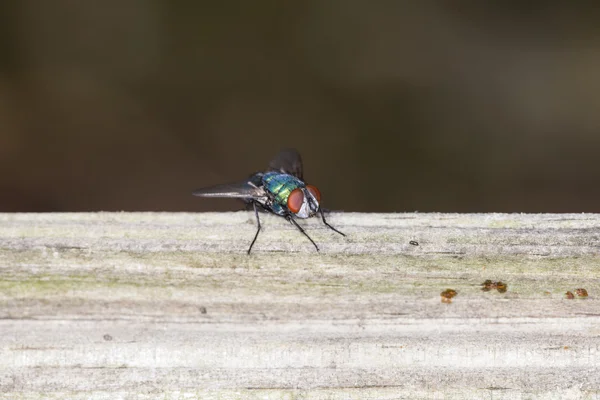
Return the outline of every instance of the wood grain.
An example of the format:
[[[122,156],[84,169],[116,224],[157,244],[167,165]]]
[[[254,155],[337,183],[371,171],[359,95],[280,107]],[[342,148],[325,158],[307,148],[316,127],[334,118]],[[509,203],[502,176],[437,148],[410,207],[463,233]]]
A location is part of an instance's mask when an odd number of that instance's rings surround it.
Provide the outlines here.
[[[301,222],[323,251],[317,253],[311,243],[282,218],[262,215],[263,229],[250,256],[244,254],[256,229],[253,213],[126,213],[0,214],[0,399],[72,398],[77,399],[264,399],[374,399],[425,398],[482,399],[537,398],[599,398],[600,384],[600,214],[331,214],[327,221],[348,235],[346,239],[325,228],[318,219]],[[507,292],[481,291],[485,279],[507,283]],[[566,299],[565,292],[584,287],[590,296]],[[458,291],[451,303],[442,303],[440,293],[446,289]]]

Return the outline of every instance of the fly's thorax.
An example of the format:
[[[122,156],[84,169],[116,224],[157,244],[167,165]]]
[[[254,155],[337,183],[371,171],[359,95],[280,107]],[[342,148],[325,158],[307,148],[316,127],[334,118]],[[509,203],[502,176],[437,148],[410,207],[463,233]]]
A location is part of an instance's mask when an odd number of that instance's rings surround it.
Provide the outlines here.
[[[299,218],[308,218],[314,215],[319,209],[320,195],[315,187],[306,184],[295,176],[276,172],[269,172],[262,175],[263,187],[271,198],[274,208],[283,208]]]
[[[283,206],[287,206],[287,201],[290,194],[293,190],[304,187],[306,185],[297,178],[292,175],[275,172],[267,172],[262,177],[264,190],[269,194],[273,201],[273,202]]]

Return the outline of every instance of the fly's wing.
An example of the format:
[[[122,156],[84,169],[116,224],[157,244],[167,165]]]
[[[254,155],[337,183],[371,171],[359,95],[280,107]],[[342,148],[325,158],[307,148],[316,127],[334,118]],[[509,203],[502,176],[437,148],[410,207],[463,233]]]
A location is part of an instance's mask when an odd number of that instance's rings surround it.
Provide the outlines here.
[[[254,199],[259,199],[264,197],[264,190],[251,183],[251,181],[231,184],[225,184],[199,189],[191,193],[195,196],[203,197],[224,198]]]
[[[295,176],[301,180],[303,180],[303,169],[301,157],[297,150],[293,149],[284,149],[278,153],[276,157],[270,162],[269,167],[269,171],[275,171]]]

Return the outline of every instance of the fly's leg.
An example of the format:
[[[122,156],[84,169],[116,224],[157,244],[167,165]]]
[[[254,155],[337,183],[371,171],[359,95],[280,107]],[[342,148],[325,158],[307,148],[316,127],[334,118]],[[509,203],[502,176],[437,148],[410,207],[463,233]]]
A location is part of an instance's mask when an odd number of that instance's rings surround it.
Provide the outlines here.
[[[306,236],[315,247],[317,251],[319,251],[319,247],[316,244],[299,224],[290,216],[286,216],[286,218],[291,223],[296,226],[296,227],[302,234]]]
[[[326,222],[323,211],[322,209],[319,209],[319,211],[321,215],[323,223],[332,230],[343,236],[347,236],[345,234],[340,231],[336,229],[328,223]]]
[[[257,239],[258,236],[261,229],[261,225],[258,212],[255,201],[252,202],[256,218],[258,227],[255,235],[253,240],[252,241],[248,250],[247,253],[249,255],[254,244]]]

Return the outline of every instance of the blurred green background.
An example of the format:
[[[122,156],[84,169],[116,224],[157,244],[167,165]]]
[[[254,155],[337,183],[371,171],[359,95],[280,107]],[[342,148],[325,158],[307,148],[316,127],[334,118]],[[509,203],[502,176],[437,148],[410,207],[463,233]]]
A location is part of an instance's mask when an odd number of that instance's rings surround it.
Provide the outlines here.
[[[475,212],[600,212],[600,5],[591,2],[377,1],[232,1],[218,2],[151,0],[11,0],[0,2],[0,211],[164,210],[169,211],[239,210],[237,201],[192,198],[191,191],[202,186],[235,181],[263,168],[281,147],[297,147],[303,155],[307,181],[320,187],[325,208],[361,212],[442,211]]]

